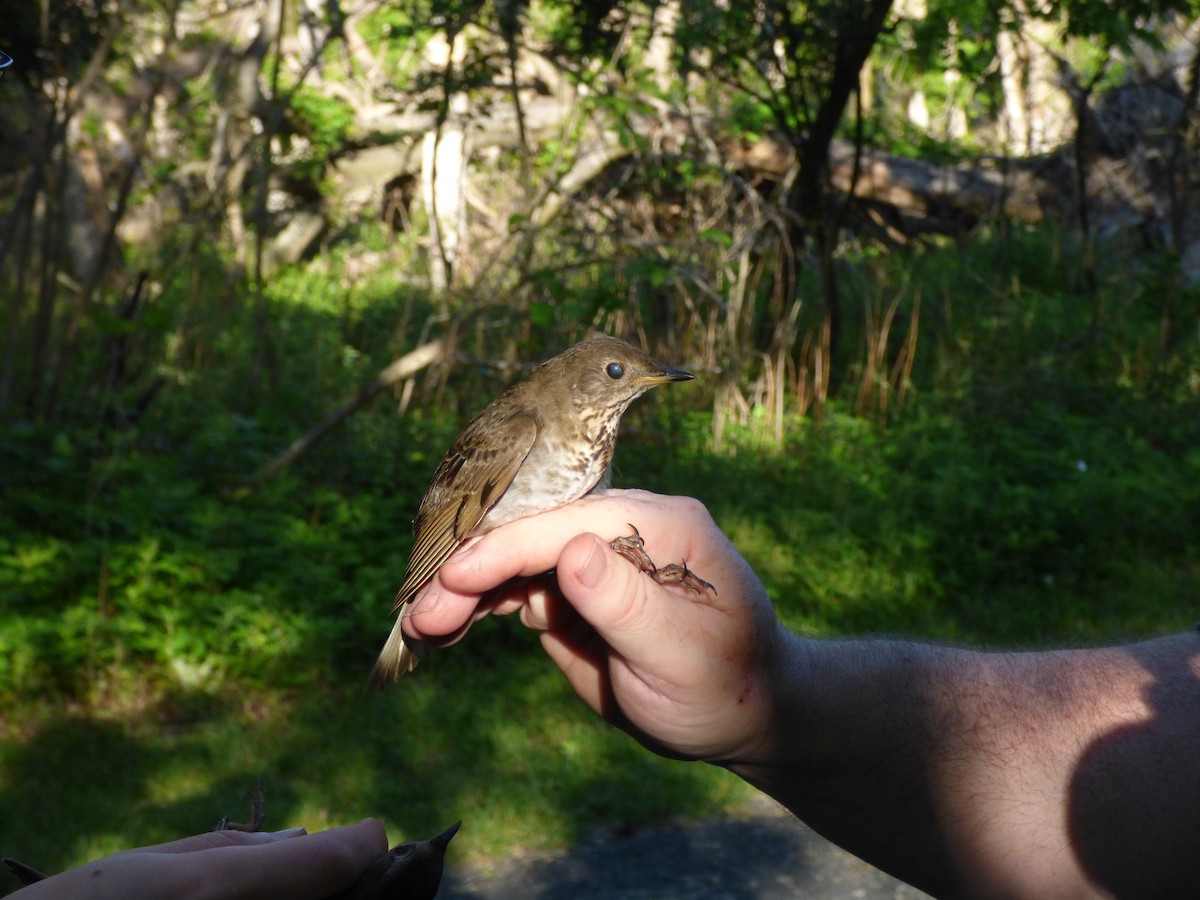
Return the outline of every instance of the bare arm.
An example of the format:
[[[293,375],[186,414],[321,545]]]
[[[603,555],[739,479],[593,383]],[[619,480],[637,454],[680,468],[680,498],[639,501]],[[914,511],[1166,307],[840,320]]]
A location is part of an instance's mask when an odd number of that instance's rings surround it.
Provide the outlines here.
[[[795,642],[795,656],[779,693],[781,710],[773,744],[762,759],[730,768],[778,799],[827,836],[896,875],[937,894],[1027,896],[1200,896],[1200,874],[1193,862],[1200,838],[1200,636],[1190,633],[1116,649],[990,654],[896,641]]]
[[[634,492],[615,492],[500,528],[443,567],[432,590],[411,612],[405,629],[422,638],[455,640],[477,615],[518,610],[586,703],[660,753],[723,765],[787,805],[802,819],[862,858],[933,893],[966,896],[1200,896],[1200,867],[1191,864],[1200,842],[1200,635],[1188,633],[1122,648],[999,654],[889,640],[819,641],[802,639],[782,629],[757,578],[696,501]],[[627,531],[635,522],[658,564],[682,560],[719,589],[715,597],[659,586],[612,553],[604,542]],[[508,578],[538,574],[557,566],[557,587],[538,581],[514,587]]]

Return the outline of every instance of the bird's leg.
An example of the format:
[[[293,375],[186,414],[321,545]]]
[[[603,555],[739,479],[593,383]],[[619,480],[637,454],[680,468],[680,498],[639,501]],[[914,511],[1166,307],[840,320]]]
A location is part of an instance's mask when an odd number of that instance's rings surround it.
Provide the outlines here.
[[[213,831],[234,831],[255,833],[259,831],[265,819],[265,806],[264,783],[262,776],[258,776],[256,780],[256,790],[251,801],[251,820],[247,823],[231,823],[228,816],[223,817]]]
[[[712,584],[700,578],[687,567],[686,561],[680,564],[670,564],[655,571],[652,576],[660,585],[679,584],[697,593],[710,592],[716,595],[716,589]]]
[[[616,537],[610,544],[612,549],[627,560],[645,574],[653,575],[658,569],[644,549],[644,540],[635,526],[630,523],[629,527],[633,530],[633,535]]]
[[[652,577],[657,583],[665,585],[681,585],[696,593],[710,592],[715,594],[716,590],[714,586],[696,575],[687,568],[686,561],[681,564],[670,564],[661,568],[656,567],[644,548],[644,541],[636,527],[630,523],[633,535],[617,537],[610,544],[613,550],[629,561],[642,572]]]

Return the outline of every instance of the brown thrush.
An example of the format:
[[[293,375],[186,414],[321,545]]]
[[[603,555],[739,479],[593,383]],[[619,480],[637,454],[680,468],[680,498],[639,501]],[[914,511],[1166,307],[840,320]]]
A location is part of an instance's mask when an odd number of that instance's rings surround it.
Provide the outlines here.
[[[527,380],[512,387],[481,411],[463,430],[438,467],[413,523],[415,540],[403,583],[395,597],[392,612],[399,612],[466,538],[486,533],[516,519],[557,508],[606,486],[621,417],[633,400],[655,385],[694,379],[690,373],[663,366],[632,345],[611,337],[598,335],[580,343],[538,367]],[[415,668],[418,659],[402,633],[400,616],[397,620],[368,681],[378,689]],[[655,568],[643,550],[635,529],[635,536],[614,541],[614,549],[665,583],[681,583],[692,589],[712,588],[682,566]]]

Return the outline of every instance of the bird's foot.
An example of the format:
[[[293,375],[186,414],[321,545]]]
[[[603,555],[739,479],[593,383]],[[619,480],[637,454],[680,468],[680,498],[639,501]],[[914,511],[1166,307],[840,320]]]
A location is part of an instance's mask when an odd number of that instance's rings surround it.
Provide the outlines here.
[[[632,535],[618,537],[610,543],[612,549],[640,570],[662,585],[680,585],[696,593],[710,592],[716,594],[716,589],[712,584],[700,578],[687,567],[686,561],[681,564],[670,564],[658,569],[644,549],[644,541],[636,527],[630,523],[629,527],[634,531]]]
[[[229,816],[223,816],[213,831],[233,831],[255,833],[259,831],[265,819],[265,804],[264,781],[261,775],[256,778],[256,789],[251,801],[251,820],[246,823],[235,823],[230,821]]]
[[[616,537],[610,544],[612,549],[644,573],[654,576],[658,569],[644,549],[644,540],[635,526],[628,524],[633,531],[633,535]]]
[[[681,585],[697,593],[709,592],[716,595],[716,590],[714,586],[698,576],[689,569],[686,562],[679,564],[670,564],[655,571],[651,576],[660,584],[666,585],[675,584]]]

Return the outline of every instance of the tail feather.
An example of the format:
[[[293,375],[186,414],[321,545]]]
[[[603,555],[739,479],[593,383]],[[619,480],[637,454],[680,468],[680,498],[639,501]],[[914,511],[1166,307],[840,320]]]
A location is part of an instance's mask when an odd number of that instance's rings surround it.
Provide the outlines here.
[[[379,690],[397,681],[400,677],[416,668],[419,660],[415,650],[403,633],[401,626],[402,617],[398,616],[385,645],[368,678],[368,686],[374,690]]]

